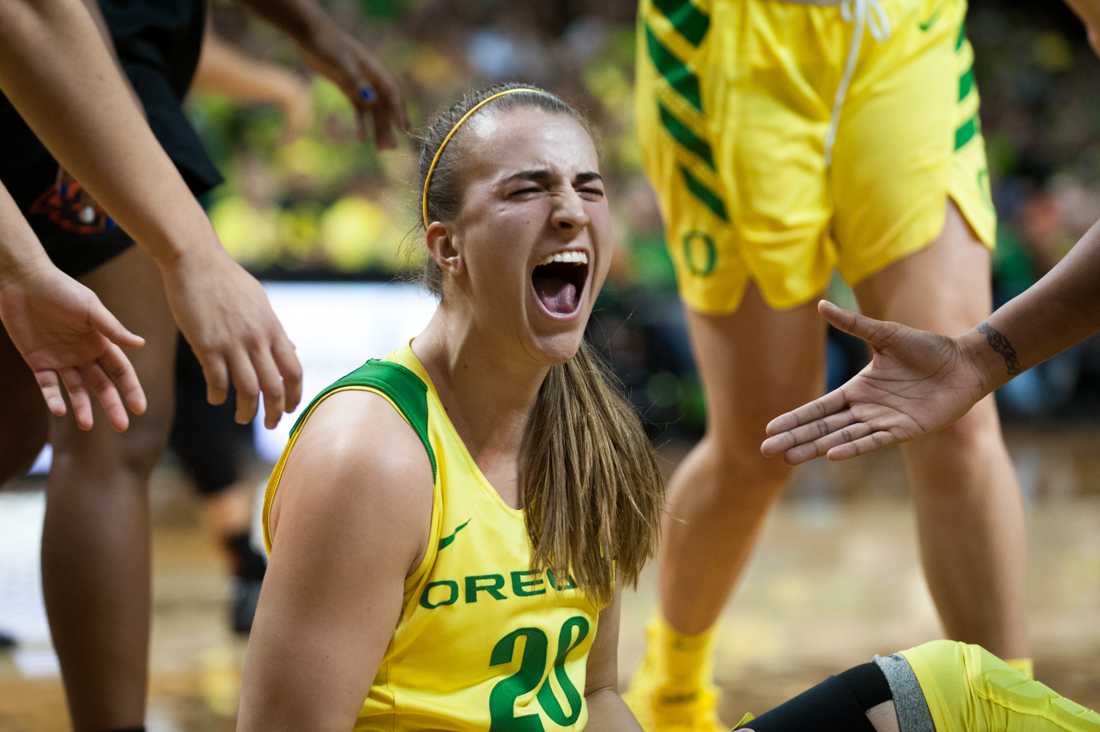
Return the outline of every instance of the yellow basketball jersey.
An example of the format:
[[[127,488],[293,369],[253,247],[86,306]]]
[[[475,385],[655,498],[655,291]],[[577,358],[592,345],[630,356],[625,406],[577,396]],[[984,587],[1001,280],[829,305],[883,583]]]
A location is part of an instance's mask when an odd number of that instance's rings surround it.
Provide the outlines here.
[[[531,570],[531,553],[523,511],[509,507],[481,472],[452,425],[425,369],[408,346],[381,360],[372,360],[322,391],[292,428],[290,439],[268,482],[263,515],[265,539],[270,550],[269,513],[287,458],[313,411],[330,395],[348,390],[366,390],[384,397],[414,429],[426,448],[434,473],[434,500],[428,548],[421,563],[405,582],[403,611],[359,716],[355,730],[397,732],[436,730],[508,732],[543,732],[584,729],[588,717],[584,697],[587,657],[597,630],[598,609],[569,579]]]

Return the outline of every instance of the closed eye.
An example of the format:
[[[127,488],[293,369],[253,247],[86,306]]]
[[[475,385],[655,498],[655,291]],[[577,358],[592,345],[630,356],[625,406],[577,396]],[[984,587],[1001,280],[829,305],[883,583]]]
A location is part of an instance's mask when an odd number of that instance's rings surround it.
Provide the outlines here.
[[[584,195],[595,198],[600,198],[604,196],[604,191],[598,188],[588,187],[578,189],[578,192]]]
[[[514,191],[509,194],[509,197],[513,197],[526,194],[535,193],[539,193],[543,189],[536,187],[527,187]]]

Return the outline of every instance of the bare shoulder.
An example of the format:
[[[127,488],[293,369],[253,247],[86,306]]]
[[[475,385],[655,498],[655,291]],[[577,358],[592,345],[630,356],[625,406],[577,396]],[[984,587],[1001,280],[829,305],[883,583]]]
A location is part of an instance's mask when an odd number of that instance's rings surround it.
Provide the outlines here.
[[[272,509],[271,521],[273,548],[277,545],[279,525],[290,515],[308,515],[327,521],[335,532],[367,533],[394,544],[393,549],[413,551],[410,564],[419,556],[430,526],[434,483],[432,468],[425,448],[414,430],[386,399],[370,391],[348,390],[329,395],[316,409],[303,428],[286,463]]]

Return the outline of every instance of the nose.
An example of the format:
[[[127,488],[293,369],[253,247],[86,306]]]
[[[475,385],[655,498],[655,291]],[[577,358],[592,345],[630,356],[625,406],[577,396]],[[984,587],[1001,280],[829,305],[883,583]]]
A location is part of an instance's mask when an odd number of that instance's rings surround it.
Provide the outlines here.
[[[551,224],[558,232],[571,238],[589,225],[590,219],[586,211],[580,196],[576,191],[570,189],[559,196],[555,197],[556,204],[551,215]]]

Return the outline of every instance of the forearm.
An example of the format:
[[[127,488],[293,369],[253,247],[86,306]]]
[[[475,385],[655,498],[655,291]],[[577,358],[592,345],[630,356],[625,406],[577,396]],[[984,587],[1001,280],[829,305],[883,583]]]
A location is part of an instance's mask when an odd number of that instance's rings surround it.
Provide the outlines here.
[[[1100,222],[1090,229],[1065,258],[1029,289],[997,310],[983,323],[962,338],[964,345],[975,357],[991,391],[1006,382],[1019,372],[1042,362],[1100,330]]]
[[[44,250],[7,190],[0,183],[0,288],[12,280],[16,281],[25,273],[36,268],[52,266]]]
[[[242,102],[276,104],[281,104],[289,97],[297,93],[300,83],[294,75],[272,64],[252,58],[223,41],[213,32],[208,31],[205,37],[201,59],[194,79],[193,88],[200,91],[222,93]]]
[[[240,0],[256,13],[282,30],[301,45],[308,47],[323,28],[334,22],[313,0]]]
[[[602,730],[613,730],[627,732],[637,731],[641,732],[641,727],[617,691],[611,688],[605,688],[586,694],[589,715],[586,729],[595,731]]]
[[[89,15],[79,0],[40,0],[0,3],[0,87],[51,153],[152,256],[162,263],[175,260],[187,249],[217,242],[201,208],[152,134]],[[55,55],[40,53],[43,48],[66,48],[67,64],[58,64]]]
[[[1090,42],[1096,52],[1100,55],[1100,0],[1067,0],[1067,3],[1081,19],[1085,25]]]

